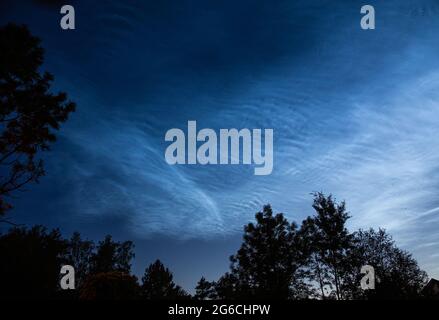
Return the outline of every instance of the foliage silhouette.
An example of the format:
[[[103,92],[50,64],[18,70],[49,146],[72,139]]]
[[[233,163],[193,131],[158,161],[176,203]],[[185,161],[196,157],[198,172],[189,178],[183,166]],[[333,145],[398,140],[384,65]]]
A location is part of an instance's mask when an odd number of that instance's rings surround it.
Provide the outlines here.
[[[234,280],[233,289],[237,297],[255,298],[286,299],[295,297],[299,294],[296,289],[303,287],[301,269],[305,265],[306,258],[301,250],[303,246],[297,232],[297,226],[288,222],[281,213],[274,216],[270,205],[265,205],[262,212],[256,214],[256,224],[250,223],[244,228],[243,243],[237,253],[231,257],[231,274],[222,280],[226,282]]]
[[[152,300],[165,299],[169,300],[178,299],[186,299],[190,297],[180,286],[176,285],[173,281],[173,276],[169,269],[162,264],[160,260],[156,260],[155,262],[150,265],[146,268],[144,276],[142,278],[142,286],[141,284],[142,295],[144,298]]]
[[[48,232],[43,226],[36,226],[29,230],[22,228],[14,228],[8,233],[0,236],[0,297],[9,299],[22,298],[35,298],[39,299],[50,298],[54,298],[58,290],[59,286],[58,277],[61,266],[65,263],[65,256],[68,244],[62,237],[58,229]]]
[[[417,298],[428,277],[420,268],[410,254],[396,247],[390,236],[380,229],[377,233],[372,229],[366,232],[361,230],[351,234],[346,227],[346,223],[349,218],[344,202],[337,204],[331,195],[327,196],[321,193],[315,193],[313,203],[316,214],[304,220],[298,231],[295,224],[289,224],[281,214],[273,216],[271,206],[265,206],[263,211],[256,215],[257,225],[250,224],[245,227],[243,243],[237,253],[231,257],[231,270],[213,284],[215,291],[210,295],[217,299],[241,299],[245,298],[294,299],[316,298],[321,299],[356,299]],[[380,278],[375,291],[363,291],[360,287],[360,281],[363,276],[360,272],[362,266],[369,264],[376,267],[376,275]]]
[[[74,232],[71,238],[70,237],[69,245],[67,249],[66,259],[68,264],[73,266],[75,270],[75,278],[76,286],[80,288],[84,282],[86,278],[91,272],[92,266],[92,262],[94,258],[94,252],[95,246],[93,242],[88,240],[82,240],[80,235],[78,232]]]
[[[113,296],[106,296],[102,288],[108,288],[112,290],[123,290],[131,288],[130,268],[131,261],[134,256],[132,243],[128,241],[122,242],[114,242],[109,235],[96,247],[92,241],[82,240],[79,233],[75,232],[70,239],[64,239],[58,229],[48,232],[43,226],[36,226],[28,230],[24,228],[13,228],[7,233],[0,236],[0,257],[2,262],[0,266],[0,298],[7,298],[11,299],[20,298],[78,298],[77,292],[65,292],[60,290],[59,284],[61,267],[65,264],[72,265],[75,269],[75,285],[84,297],[96,296],[97,299],[116,298],[131,298],[133,295],[125,296],[121,293],[113,292]],[[111,281],[117,282],[113,287]],[[87,289],[82,288],[87,285]],[[135,291],[139,294],[139,290]]]
[[[322,299],[333,297],[337,299],[344,299],[344,294],[343,288],[344,272],[347,264],[349,264],[348,252],[353,247],[353,235],[349,233],[346,227],[346,222],[349,218],[344,202],[337,204],[330,194],[328,197],[321,193],[315,193],[312,207],[315,211],[316,215],[308,218],[303,221],[300,233],[307,245],[310,264],[310,271],[311,279],[318,283]],[[329,291],[325,294],[325,288]]]
[[[104,273],[108,272],[117,271],[125,273],[130,273],[131,267],[131,260],[135,257],[134,250],[134,245],[131,241],[119,242],[114,242],[111,236],[107,235],[104,240],[99,242],[96,252],[91,257],[91,273]]]
[[[195,292],[194,299],[199,300],[207,300],[215,298],[215,284],[216,283],[207,281],[204,277],[202,277],[197,284],[195,288]]]
[[[220,300],[231,300],[238,299],[243,297],[242,290],[239,286],[239,279],[233,274],[226,272],[218,281],[214,282],[214,291],[212,295],[213,299]]]
[[[390,235],[386,233],[383,229],[376,230],[370,229],[366,231],[360,230],[354,234],[355,240],[355,248],[349,252],[349,274],[351,275],[346,282],[346,284],[359,283],[358,270],[364,265],[370,265],[374,267],[375,273],[377,278],[375,290],[361,291],[358,287],[353,288],[352,284],[345,289],[350,293],[351,298],[358,299],[411,299],[419,297],[419,293],[426,284],[428,278],[426,273],[420,269],[415,259],[407,252],[396,247],[395,243]]]
[[[427,274],[420,269],[415,259],[407,252],[398,248],[390,236],[383,230],[360,230],[350,234],[345,225],[348,218],[344,203],[338,204],[331,197],[319,193],[314,195],[313,207],[316,215],[305,219],[299,229],[294,223],[289,223],[282,214],[274,214],[269,204],[255,215],[256,221],[245,226],[243,241],[239,249],[231,258],[230,270],[213,283],[202,277],[196,286],[194,300],[227,299],[416,299],[423,297],[420,293],[427,280]],[[14,299],[25,298],[36,299],[55,298],[59,299],[112,300],[129,299],[168,300],[190,299],[190,295],[173,282],[173,273],[158,260],[148,266],[139,284],[137,278],[131,274],[131,263],[134,256],[134,244],[130,241],[116,242],[109,235],[95,245],[93,241],[83,240],[79,233],[74,233],[70,239],[64,239],[58,229],[50,231],[41,226],[30,228],[11,228],[8,233],[0,235],[0,299]],[[68,292],[59,289],[60,271],[62,264],[74,265],[77,290]],[[375,290],[362,291],[360,287],[361,269],[365,265],[374,266],[377,281]]]
[[[39,70],[43,62],[44,52],[39,39],[31,35],[27,27],[8,24],[0,29],[0,185],[0,217],[12,206],[6,199],[12,195],[14,191],[21,190],[28,183],[37,182],[40,177],[44,175],[44,169],[43,160],[37,157],[39,152],[49,150],[50,144],[57,140],[54,131],[59,129],[61,123],[66,121],[70,113],[75,110],[75,104],[67,100],[67,95],[63,92],[56,94],[49,92],[53,78],[52,74],[45,72],[41,74]]]

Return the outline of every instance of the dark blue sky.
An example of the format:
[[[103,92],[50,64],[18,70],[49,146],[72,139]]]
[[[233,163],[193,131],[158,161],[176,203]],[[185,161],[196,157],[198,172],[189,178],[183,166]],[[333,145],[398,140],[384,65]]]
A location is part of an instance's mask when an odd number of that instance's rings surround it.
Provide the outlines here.
[[[276,211],[283,211],[290,220],[300,221],[312,212],[310,191],[323,191],[345,200],[352,217],[349,228],[385,227],[402,247],[410,250],[431,276],[439,277],[439,201],[437,197],[439,156],[439,67],[437,33],[439,29],[439,4],[435,1],[264,1],[260,0],[232,1],[70,1],[76,10],[76,31],[62,31],[59,26],[60,1],[19,1],[3,0],[0,5],[0,23],[13,22],[28,24],[33,33],[41,38],[46,51],[45,68],[56,76],[55,87],[67,92],[79,107],[59,133],[59,139],[46,158],[47,176],[15,200],[14,221],[28,224],[40,223],[61,229],[67,234],[79,229],[87,238],[99,239],[109,232],[119,239],[130,239],[136,242],[135,272],[141,273],[146,265],[158,257],[172,269],[178,282],[189,290],[203,274],[212,281],[228,269],[228,256],[239,246],[242,228],[265,203],[271,203]],[[200,128],[274,128],[274,170],[270,176],[254,176],[250,166],[169,166],[164,159],[166,130],[173,128],[186,128],[188,120],[196,120]],[[366,3],[376,6],[377,30],[365,31],[360,28],[360,7]]]

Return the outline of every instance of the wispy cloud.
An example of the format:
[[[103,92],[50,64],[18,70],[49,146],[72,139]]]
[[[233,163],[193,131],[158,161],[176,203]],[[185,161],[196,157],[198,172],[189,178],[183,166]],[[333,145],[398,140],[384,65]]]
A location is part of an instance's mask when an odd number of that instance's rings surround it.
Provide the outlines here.
[[[359,9],[362,1],[320,1],[318,7],[315,3],[286,1],[270,2],[223,1],[215,9],[202,0],[198,6],[165,2],[148,3],[109,1],[106,6],[81,4],[81,26],[76,33],[58,35],[31,13],[30,23],[37,33],[46,35],[44,41],[49,57],[47,66],[56,73],[58,85],[67,91],[78,103],[78,110],[61,133],[62,139],[50,158],[51,171],[45,186],[63,186],[63,193],[54,199],[56,206],[79,218],[123,216],[132,232],[141,237],[163,234],[176,238],[217,238],[237,233],[264,203],[272,203],[275,209],[298,221],[312,213],[310,191],[323,191],[345,200],[352,215],[351,228],[386,227],[399,243],[414,252],[417,258],[437,274],[439,203],[437,199],[439,152],[439,71],[437,35],[439,6],[436,1],[407,1],[389,1],[377,6],[378,18],[376,31],[362,31],[359,27]],[[188,120],[197,120],[199,127],[220,128],[273,128],[275,139],[274,170],[272,176],[256,177],[247,166],[168,166],[164,158],[166,130],[176,127],[185,128]]]

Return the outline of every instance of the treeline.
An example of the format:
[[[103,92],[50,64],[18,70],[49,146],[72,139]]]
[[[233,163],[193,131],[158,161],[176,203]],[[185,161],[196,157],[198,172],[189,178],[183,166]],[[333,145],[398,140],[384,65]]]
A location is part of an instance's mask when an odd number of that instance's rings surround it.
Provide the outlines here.
[[[158,260],[147,267],[143,276],[139,279],[131,273],[131,262],[134,257],[134,245],[131,241],[117,242],[109,236],[97,243],[82,239],[79,233],[74,233],[70,239],[64,239],[59,230],[48,231],[43,226],[36,226],[30,229],[15,228],[0,236],[0,298],[48,298],[93,300],[98,299],[324,299],[412,299],[421,297],[420,292],[427,280],[427,274],[419,268],[415,259],[407,252],[396,247],[391,237],[383,230],[359,230],[350,234],[345,224],[349,218],[344,202],[337,204],[332,197],[317,193],[314,197],[313,207],[316,214],[304,220],[300,226],[290,222],[281,214],[274,214],[269,204],[255,215],[256,221],[245,226],[243,241],[238,251],[230,257],[230,270],[217,280],[211,282],[202,277],[196,286],[193,297],[174,282],[172,273]],[[60,267],[65,264],[71,265],[75,268],[76,290],[60,290]],[[364,265],[374,266],[376,281],[375,290],[362,290],[359,283],[364,275],[359,272]]]

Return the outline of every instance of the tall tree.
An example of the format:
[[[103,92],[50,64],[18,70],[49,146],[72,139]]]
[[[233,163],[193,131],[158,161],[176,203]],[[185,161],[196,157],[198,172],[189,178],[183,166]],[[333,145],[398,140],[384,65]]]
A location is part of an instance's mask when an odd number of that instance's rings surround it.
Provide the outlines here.
[[[340,299],[344,298],[343,289],[343,284],[345,264],[349,263],[348,258],[348,253],[353,245],[353,237],[346,228],[346,221],[350,218],[346,210],[344,201],[338,205],[331,195],[326,196],[322,193],[314,193],[313,207],[316,213],[314,217],[306,219],[302,225],[302,234],[308,235],[308,240],[311,245],[312,253],[312,272],[322,292],[323,298],[327,295],[323,292],[323,287],[332,289],[328,295]]]
[[[173,281],[173,276],[169,269],[162,264],[160,260],[156,260],[155,262],[151,264],[146,268],[144,276],[142,278],[142,282],[141,289],[143,297],[150,300],[171,299],[175,299],[188,298],[189,296],[180,286],[176,285]]]
[[[286,299],[296,297],[301,290],[306,287],[302,280],[301,269],[304,265],[306,258],[301,250],[302,246],[297,231],[297,226],[288,222],[282,214],[273,215],[271,206],[265,205],[262,212],[256,214],[256,224],[250,223],[244,229],[243,243],[237,253],[231,257],[231,274],[237,282],[234,287],[238,294],[244,297],[279,299]]]
[[[37,182],[44,173],[43,161],[38,156],[39,151],[47,151],[56,138],[54,132],[59,129],[61,123],[65,122],[70,114],[75,108],[75,104],[67,100],[67,95],[63,92],[56,94],[49,92],[54,77],[48,72],[43,73],[39,70],[43,62],[44,52],[39,39],[31,35],[27,27],[8,24],[0,29],[0,217],[12,206],[6,199],[12,195],[14,191],[22,189],[28,183]]]
[[[119,242],[115,242],[110,235],[107,235],[103,241],[100,241],[98,245],[94,254],[91,259],[92,263],[92,273],[99,273],[117,271],[128,273],[130,273],[131,267],[131,260],[135,257],[134,250],[134,246],[133,242],[129,241]]]

